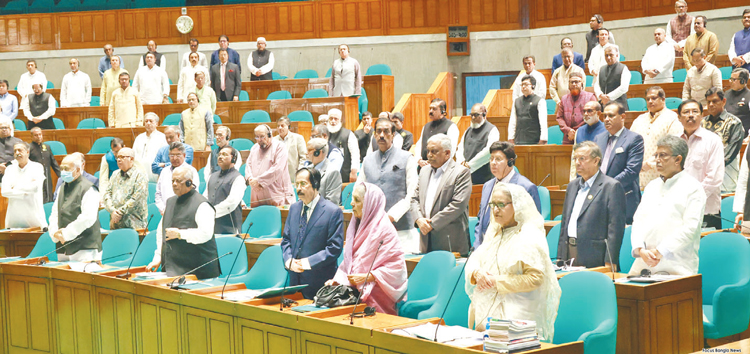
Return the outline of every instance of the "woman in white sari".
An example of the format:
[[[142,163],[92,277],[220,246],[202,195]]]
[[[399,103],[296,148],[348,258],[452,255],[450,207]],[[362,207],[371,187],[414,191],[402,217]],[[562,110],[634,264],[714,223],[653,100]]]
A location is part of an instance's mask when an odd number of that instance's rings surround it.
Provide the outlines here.
[[[530,196],[522,187],[513,184],[497,183],[493,190],[489,205],[492,212],[490,224],[483,243],[470,257],[466,266],[466,291],[472,301],[469,311],[469,326],[473,326],[480,331],[484,331],[488,317],[512,320],[536,320],[537,332],[541,340],[551,342],[554,334],[554,324],[557,314],[561,292],[550,258],[546,240],[543,220]]]

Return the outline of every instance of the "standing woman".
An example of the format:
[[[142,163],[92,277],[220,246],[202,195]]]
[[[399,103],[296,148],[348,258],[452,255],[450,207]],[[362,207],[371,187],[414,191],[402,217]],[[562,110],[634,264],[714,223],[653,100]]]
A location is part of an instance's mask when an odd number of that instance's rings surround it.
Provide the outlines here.
[[[554,325],[560,300],[561,291],[551,263],[544,230],[543,220],[530,196],[522,187],[511,184],[499,183],[494,186],[489,205],[492,212],[491,221],[483,243],[470,257],[466,266],[466,291],[472,301],[469,311],[469,326],[474,325],[477,330],[483,331],[488,317],[518,320],[535,320],[539,338],[551,343],[554,332]]]
[[[362,294],[361,298],[368,306],[375,307],[378,312],[396,315],[395,304],[403,297],[407,288],[407,273],[403,251],[396,231],[385,210],[385,197],[382,191],[375,185],[368,183],[356,184],[352,194],[352,210],[354,218],[347,230],[343,261],[340,265],[333,279],[329,280],[325,285],[348,285],[357,288]],[[372,264],[372,269],[368,277],[366,273]],[[367,286],[363,289],[365,277],[367,278]],[[380,249],[376,256],[376,251],[381,242]]]
[[[120,73],[127,73],[128,71],[121,67],[121,57],[113,55],[110,60],[111,68],[106,70],[103,75],[100,91],[100,106],[109,106],[110,100],[115,90],[120,87],[119,78]]]

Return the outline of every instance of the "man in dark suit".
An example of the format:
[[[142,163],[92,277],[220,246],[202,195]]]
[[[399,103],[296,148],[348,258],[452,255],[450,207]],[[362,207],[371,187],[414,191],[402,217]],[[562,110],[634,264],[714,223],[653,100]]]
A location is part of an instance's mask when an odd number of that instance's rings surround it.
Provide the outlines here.
[[[239,68],[237,65],[228,61],[229,56],[227,50],[223,49],[219,49],[219,62],[211,67],[210,73],[210,77],[212,88],[215,91],[218,101],[239,101],[239,97],[241,89],[241,78]]]
[[[312,299],[317,292],[324,284],[326,280],[333,278],[337,268],[337,260],[342,251],[344,238],[343,221],[343,212],[338,206],[322,198],[318,192],[321,181],[321,174],[313,168],[301,168],[296,175],[296,184],[299,201],[291,205],[282,236],[281,247],[284,261],[289,273],[289,286],[308,284],[302,291],[303,296],[308,299]]]
[[[425,253],[435,250],[441,250],[457,252],[465,256],[469,251],[468,212],[468,204],[472,188],[470,170],[458,164],[452,159],[452,147],[451,140],[446,134],[436,134],[429,139],[426,145],[428,166],[423,167],[419,175],[419,183],[411,202],[411,210],[416,219],[415,225],[420,229],[420,252]]]
[[[38,127],[33,127],[31,131],[32,144],[30,144],[30,149],[29,160],[42,164],[44,168],[45,178],[43,189],[43,203],[51,202],[55,199],[53,197],[54,191],[52,184],[50,168],[58,178],[61,174],[60,168],[48,144],[44,143],[43,133],[42,129]]]
[[[626,206],[626,215],[625,220],[626,224],[632,224],[634,214],[641,199],[639,184],[639,174],[643,163],[644,153],[644,142],[642,136],[624,127],[625,113],[624,107],[615,102],[610,102],[604,109],[604,125],[608,133],[597,135],[593,141],[597,144],[603,155],[600,171],[620,182],[625,194]]]
[[[599,172],[602,160],[602,152],[595,143],[588,141],[575,146],[573,157],[576,163],[576,170],[579,176],[568,185],[564,203],[558,247],[558,258],[565,260],[574,259],[573,265],[589,268],[603,266],[611,267],[617,264],[625,226],[625,216],[622,209],[625,197],[622,186],[614,179]]]
[[[516,154],[514,150],[514,145],[505,141],[501,142],[493,142],[490,148],[490,170],[495,178],[493,178],[483,184],[478,220],[475,230],[475,240],[473,246],[475,250],[482,244],[484,235],[489,225],[491,216],[491,211],[488,205],[493,189],[496,183],[501,182],[515,184],[522,186],[531,196],[535,203],[537,210],[541,212],[541,201],[538,192],[537,186],[514,169]]]

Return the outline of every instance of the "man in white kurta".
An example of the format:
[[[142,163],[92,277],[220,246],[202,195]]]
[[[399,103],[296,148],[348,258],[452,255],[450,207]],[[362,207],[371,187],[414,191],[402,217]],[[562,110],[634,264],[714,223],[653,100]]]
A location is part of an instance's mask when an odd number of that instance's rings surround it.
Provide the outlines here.
[[[169,103],[168,97],[170,92],[170,87],[169,80],[165,71],[160,67],[155,64],[155,57],[153,53],[146,54],[146,65],[139,68],[133,80],[133,87],[139,92],[141,100],[143,104],[165,104]]]
[[[8,199],[7,211],[5,221],[5,228],[21,228],[38,227],[43,228],[47,227],[46,217],[43,205],[43,188],[45,177],[43,166],[39,163],[29,160],[29,145],[23,141],[14,145],[15,160],[6,168],[2,181],[2,196]]]
[[[202,71],[197,71],[194,77],[195,82],[195,86],[193,90],[198,96],[199,100],[199,105],[203,108],[210,111],[213,115],[216,110],[216,104],[217,100],[215,92],[210,86],[206,84],[206,80],[208,80],[209,75],[205,75]]]
[[[524,70],[521,71],[515,80],[512,87],[513,89],[512,98],[514,102],[519,97],[523,95],[521,87],[523,77],[527,75],[534,77],[536,81],[536,85],[533,90],[533,94],[534,94],[544,99],[546,98],[546,92],[547,88],[546,79],[539,71],[535,70],[535,56],[527,56],[523,58]]]
[[[606,65],[605,52],[606,47],[613,45],[609,41],[609,31],[603,28],[599,30],[599,43],[592,49],[591,54],[588,63],[588,68],[589,72],[594,78],[594,82],[596,82],[598,77],[599,71],[602,66]],[[619,62],[619,56],[618,59]]]
[[[164,133],[155,130],[159,123],[159,117],[153,112],[145,113],[144,124],[146,131],[138,135],[135,139],[133,146],[135,153],[136,160],[140,165],[145,167],[150,183],[157,183],[159,175],[152,172],[150,167],[155,159],[160,148],[167,145],[166,137]]]
[[[636,259],[631,268],[630,274],[637,275],[644,269],[649,269],[651,273],[666,272],[670,274],[685,275],[697,274],[699,262],[698,255],[702,222],[706,197],[700,183],[682,169],[688,153],[687,143],[680,138],[668,136],[660,140],[657,152],[657,168],[662,177],[654,180],[646,187],[640,204],[634,216],[631,233],[632,254]]]
[[[307,151],[306,145],[304,137],[299,134],[290,131],[289,128],[291,121],[286,117],[281,117],[277,122],[277,129],[278,135],[274,137],[274,139],[284,143],[287,148],[288,154],[288,169],[291,182],[294,183],[296,179],[296,173],[298,169],[307,159],[306,155]]]
[[[188,93],[195,91],[196,83],[195,79],[196,73],[200,72],[204,73],[204,77],[206,78],[210,77],[208,70],[206,67],[199,65],[199,58],[197,53],[190,53],[190,65],[182,68],[178,82],[177,89],[177,103],[181,103],[186,102]]]
[[[252,148],[246,161],[245,176],[248,186],[252,187],[251,198],[251,207],[256,207],[260,205],[291,205],[294,201],[293,189],[288,173],[288,153],[285,145],[281,142],[272,138],[272,133],[266,124],[255,128],[256,143]]]
[[[186,154],[184,145],[180,142],[173,142],[169,147],[169,157],[171,165],[163,168],[160,174],[157,184],[157,188],[155,196],[155,203],[161,214],[163,215],[166,205],[166,200],[175,195],[172,186],[172,174],[175,168],[183,166],[190,171],[189,175],[193,186],[199,191],[200,182],[199,175],[196,169],[192,166],[185,163],[185,158]]]
[[[569,47],[562,50],[562,59],[563,65],[558,68],[554,71],[550,80],[549,91],[550,96],[558,105],[561,103],[562,97],[570,93],[569,86],[570,75],[575,72],[579,73],[583,76],[585,76],[584,69],[573,63],[574,53]]]
[[[213,116],[210,112],[200,107],[199,104],[197,94],[191,92],[187,97],[189,108],[184,110],[181,114],[182,117],[178,125],[183,138],[183,142],[198,149],[202,148],[207,151],[211,151],[211,147],[214,141]]]
[[[137,89],[129,86],[129,74],[125,72],[120,74],[119,79],[120,87],[113,92],[108,110],[108,126],[116,128],[128,127],[143,126],[143,109],[142,102],[139,96]]]
[[[184,54],[181,61],[181,69],[192,65],[190,63],[189,57],[191,53],[197,53],[199,57],[198,65],[208,68],[208,62],[206,56],[202,53],[198,51],[199,43],[198,39],[192,38],[189,43],[190,51]]]
[[[35,60],[27,60],[26,67],[28,72],[24,73],[20,76],[18,84],[16,89],[18,94],[21,98],[21,105],[26,99],[27,95],[33,94],[33,84],[38,83],[42,84],[42,91],[46,92],[47,83],[47,79],[44,73],[38,70]]]
[[[641,62],[641,67],[643,75],[643,84],[669,83],[673,82],[673,76],[672,74],[675,60],[674,53],[674,49],[673,45],[665,40],[666,36],[665,31],[661,28],[657,28],[654,33],[655,44],[648,47],[644,56]]]
[[[79,70],[79,63],[76,58],[72,58],[69,62],[71,72],[67,73],[63,78],[60,93],[60,104],[61,108],[70,107],[86,107],[90,106],[92,88],[90,78],[87,74]]]
[[[334,97],[349,96],[361,94],[362,78],[363,74],[359,63],[356,59],[349,57],[349,47],[345,43],[339,46],[339,52],[340,58],[334,61],[332,67],[332,73],[329,82],[329,96]]]
[[[474,177],[475,172],[484,166],[489,166],[490,154],[490,146],[495,142],[500,140],[499,130],[492,123],[488,123],[486,119],[486,107],[482,104],[478,103],[473,106],[471,110],[471,122],[470,129],[466,130],[457,149],[456,156],[456,162],[470,169]],[[479,131],[483,129],[484,124],[488,124],[489,132],[481,150],[472,157],[467,159],[465,152],[467,143],[467,135],[474,131]]]

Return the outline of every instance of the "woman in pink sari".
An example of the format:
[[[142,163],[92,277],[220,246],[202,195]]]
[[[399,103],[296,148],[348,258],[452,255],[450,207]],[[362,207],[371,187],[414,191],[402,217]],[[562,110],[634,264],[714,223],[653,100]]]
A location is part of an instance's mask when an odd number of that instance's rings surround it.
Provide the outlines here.
[[[328,281],[326,285],[348,285],[357,288],[362,294],[361,300],[369,306],[375,307],[378,312],[390,314],[396,314],[395,304],[404,296],[407,288],[407,273],[403,251],[396,231],[385,210],[385,197],[383,193],[377,186],[367,183],[362,183],[355,187],[352,194],[352,210],[354,217],[347,230],[343,261],[340,265],[333,279]],[[366,276],[374,259],[372,271]],[[365,278],[367,276],[367,284],[363,290]],[[381,243],[380,249],[376,256],[376,251]]]

